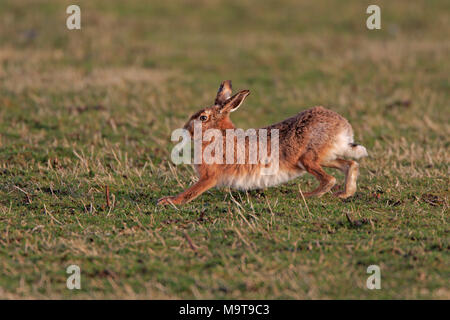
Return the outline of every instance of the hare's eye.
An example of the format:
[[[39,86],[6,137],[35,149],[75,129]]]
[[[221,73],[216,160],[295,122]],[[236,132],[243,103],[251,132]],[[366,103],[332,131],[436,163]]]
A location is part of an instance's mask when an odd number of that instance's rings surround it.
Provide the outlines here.
[[[201,115],[199,118],[200,120],[204,122],[205,121],[209,118],[205,115]]]

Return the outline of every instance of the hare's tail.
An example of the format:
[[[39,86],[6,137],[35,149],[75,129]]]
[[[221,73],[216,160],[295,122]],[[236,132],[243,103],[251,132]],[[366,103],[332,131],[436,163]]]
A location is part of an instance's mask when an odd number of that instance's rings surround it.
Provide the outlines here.
[[[365,147],[361,145],[353,143],[349,143],[348,147],[345,153],[345,156],[350,157],[356,159],[362,158],[363,157],[367,157],[368,155],[367,151]]]

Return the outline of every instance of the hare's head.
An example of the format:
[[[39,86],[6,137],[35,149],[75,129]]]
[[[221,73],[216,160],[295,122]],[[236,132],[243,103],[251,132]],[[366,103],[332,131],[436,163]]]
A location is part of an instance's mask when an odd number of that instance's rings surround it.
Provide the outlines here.
[[[194,125],[196,121],[202,125],[202,132],[209,129],[232,129],[234,126],[229,117],[230,112],[233,112],[237,110],[243,102],[246,97],[250,94],[250,90],[244,90],[239,92],[232,96],[231,95],[232,91],[231,80],[225,80],[220,86],[213,106],[208,107],[200,110],[190,117],[189,121],[185,124],[184,128],[188,130],[193,137]]]

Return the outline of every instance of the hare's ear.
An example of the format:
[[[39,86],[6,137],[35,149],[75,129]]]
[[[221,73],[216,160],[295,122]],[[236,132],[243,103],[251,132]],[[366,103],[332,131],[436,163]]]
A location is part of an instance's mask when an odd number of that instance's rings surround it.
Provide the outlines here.
[[[248,95],[250,94],[250,90],[244,90],[239,92],[227,100],[223,106],[220,111],[220,113],[229,112],[233,112],[237,110],[243,102]]]
[[[232,87],[231,80],[226,80],[222,82],[217,93],[217,95],[215,101],[215,105],[219,105],[222,106],[230,97],[232,93]]]

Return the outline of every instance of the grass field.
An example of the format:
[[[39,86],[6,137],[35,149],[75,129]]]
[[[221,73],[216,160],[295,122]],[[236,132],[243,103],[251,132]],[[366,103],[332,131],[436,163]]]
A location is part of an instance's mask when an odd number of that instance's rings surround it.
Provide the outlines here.
[[[449,103],[450,1],[210,1],[75,1],[81,8],[81,30],[69,31],[66,27],[68,1],[1,0],[0,5],[0,299],[31,298],[90,299],[94,298],[311,299],[371,299],[450,298],[449,216],[448,211],[449,180],[450,112]],[[287,184],[261,191],[243,192],[213,189],[189,204],[175,208],[154,206],[158,197],[177,194],[196,179],[192,167],[172,165],[170,133],[183,124],[194,111],[212,103],[220,81],[231,78],[235,89],[249,89],[252,93],[232,119],[239,128],[263,127],[315,105],[323,105],[344,115],[353,126],[357,141],[367,147],[370,157],[361,161],[358,193],[345,202],[330,195],[304,202],[298,191],[310,191],[317,183],[308,175]],[[381,6],[382,29],[371,31],[366,28],[366,7],[373,2]],[[73,263],[81,267],[81,290],[66,289],[66,268]],[[373,264],[381,266],[381,290],[366,289],[367,267]],[[105,194],[106,185],[110,193],[108,206]],[[342,174],[332,173],[341,181]]]

